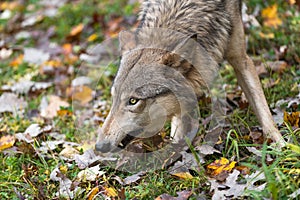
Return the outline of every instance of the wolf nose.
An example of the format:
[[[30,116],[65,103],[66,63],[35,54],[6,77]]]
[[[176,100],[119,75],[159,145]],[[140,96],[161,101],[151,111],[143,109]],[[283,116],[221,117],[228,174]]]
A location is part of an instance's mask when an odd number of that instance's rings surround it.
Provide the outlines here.
[[[95,146],[95,149],[100,152],[105,153],[109,152],[111,149],[111,145],[109,141],[104,141],[106,140],[98,142],[97,142]]]

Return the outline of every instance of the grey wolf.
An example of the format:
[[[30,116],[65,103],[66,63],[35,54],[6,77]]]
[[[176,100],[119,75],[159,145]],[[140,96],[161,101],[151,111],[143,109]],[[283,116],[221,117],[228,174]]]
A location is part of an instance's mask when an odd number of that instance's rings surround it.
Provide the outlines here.
[[[113,151],[119,146],[126,145],[132,138],[157,133],[167,120],[172,120],[171,136],[176,143],[187,137],[192,140],[198,127],[195,111],[197,98],[203,95],[214,75],[218,70],[218,64],[225,59],[233,66],[237,79],[258,119],[266,136],[271,138],[282,146],[285,142],[276,127],[270,112],[258,77],[252,61],[246,53],[243,25],[241,17],[241,0],[147,0],[143,2],[140,14],[140,28],[133,32],[121,32],[119,37],[121,54],[122,56],[118,72],[114,81],[111,91],[113,101],[111,110],[104,123],[96,145],[96,150],[103,152]]]

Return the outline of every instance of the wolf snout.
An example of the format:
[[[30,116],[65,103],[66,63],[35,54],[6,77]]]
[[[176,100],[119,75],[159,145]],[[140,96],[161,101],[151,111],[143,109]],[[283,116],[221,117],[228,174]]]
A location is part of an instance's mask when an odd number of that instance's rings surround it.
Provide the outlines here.
[[[100,152],[105,153],[109,152],[110,150],[111,152],[112,146],[110,142],[106,140],[101,140],[103,141],[98,141],[95,146],[95,149]]]

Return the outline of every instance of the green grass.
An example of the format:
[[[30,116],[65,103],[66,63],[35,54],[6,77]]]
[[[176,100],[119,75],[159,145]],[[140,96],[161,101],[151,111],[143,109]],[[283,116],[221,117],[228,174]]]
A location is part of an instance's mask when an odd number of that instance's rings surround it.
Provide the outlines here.
[[[181,179],[172,175],[165,169],[147,172],[138,182],[123,186],[114,179],[115,175],[123,179],[133,174],[116,170],[103,164],[100,169],[106,172],[104,176],[99,177],[96,181],[86,182],[76,182],[77,176],[80,171],[75,162],[68,163],[58,158],[61,147],[49,153],[47,157],[37,154],[36,150],[43,141],[52,140],[47,134],[37,137],[32,145],[17,141],[14,146],[18,147],[18,151],[6,154],[0,152],[0,199],[19,199],[18,193],[29,199],[55,199],[59,184],[50,180],[50,173],[57,165],[66,166],[65,176],[86,190],[74,199],[86,199],[91,189],[97,186],[113,187],[119,191],[125,190],[126,199],[153,199],[164,193],[176,196],[178,191],[187,190],[192,190],[194,195],[191,199],[195,199],[197,195],[204,193],[206,198],[212,198],[206,178],[207,178],[203,171],[191,171],[193,179]],[[300,173],[299,130],[295,131],[290,127],[284,127],[280,129],[291,142],[286,148],[280,151],[266,145],[261,145],[261,151],[263,156],[259,158],[248,151],[246,147],[257,146],[248,137],[251,127],[259,125],[250,107],[242,110],[238,109],[233,110],[226,118],[229,126],[224,129],[220,139],[222,142],[216,147],[221,149],[221,154],[214,154],[205,157],[206,163],[202,165],[203,169],[207,165],[222,156],[237,161],[241,165],[248,166],[253,172],[257,170],[265,174],[267,186],[262,192],[248,190],[245,194],[254,199],[270,198],[277,199],[287,199],[290,194],[298,189],[300,185]],[[267,76],[261,79],[263,83],[273,80],[280,80],[275,86],[264,89],[268,103],[272,104],[281,99],[294,98],[299,92],[297,86],[299,79],[293,79],[300,76],[300,68],[296,56],[300,54],[299,48],[300,44],[299,32],[300,28],[299,16],[295,16],[296,8],[288,5],[283,0],[275,1],[252,0],[247,2],[251,13],[256,6],[265,7],[277,3],[279,7],[279,14],[283,17],[286,11],[293,13],[285,19],[284,24],[277,29],[265,28],[251,28],[247,30],[249,48],[247,52],[263,61],[273,61],[277,59],[275,49],[281,46],[287,45],[287,51],[279,60],[285,60],[289,66],[283,73],[269,72]],[[88,43],[85,38],[96,32],[99,37],[94,43],[100,43],[104,38],[105,24],[116,17],[131,16],[136,10],[137,4],[128,5],[126,0],[102,1],[81,0],[63,6],[59,10],[59,14],[53,18],[44,18],[42,22],[35,25],[32,29],[47,30],[50,26],[55,26],[55,35],[50,38],[51,41],[60,44],[72,42],[78,50],[74,54],[80,54]],[[87,126],[78,131],[75,117],[57,117],[52,120],[29,119],[26,113],[39,107],[43,96],[55,93],[63,89],[56,85],[40,93],[24,96],[29,106],[23,117],[6,113],[0,115],[0,137],[4,135],[12,135],[25,130],[31,123],[38,123],[42,125],[51,124],[54,130],[62,134],[66,135],[67,141],[78,142],[85,141],[95,133],[94,127]],[[34,66],[24,63],[16,67],[9,66],[10,62],[21,53],[17,50],[9,59],[1,60],[0,65],[1,76],[0,86],[13,83],[30,73],[34,74],[31,80],[38,81],[54,81],[55,75],[42,75],[38,73],[38,66]],[[118,66],[112,63],[108,68],[103,67],[99,70],[92,70],[95,66],[82,66],[89,68],[90,76],[97,78],[99,74],[104,74],[95,87],[97,91],[101,91],[103,99],[110,101],[110,87]],[[237,82],[232,68],[226,65],[221,71],[222,81],[228,84],[226,92],[234,92],[237,87]],[[74,41],[68,41],[67,36],[72,28],[81,23],[85,24],[85,28],[80,37]],[[210,104],[204,101],[199,103],[202,109],[201,117],[205,118],[211,115]],[[36,45],[36,40],[30,39],[30,41],[21,40],[11,44],[21,46],[32,47]],[[276,35],[274,39],[261,38],[259,32],[272,32]],[[36,11],[40,8],[37,0],[29,0],[26,5],[34,5]],[[207,125],[200,125],[199,135],[206,132]],[[8,20],[0,20],[0,32],[5,26]],[[73,66],[76,73],[82,63],[78,62]],[[71,80],[75,75],[71,74],[67,81]],[[267,160],[266,157],[272,157],[272,161]],[[190,152],[195,153],[195,149],[191,148]],[[169,124],[165,129],[169,131]],[[262,18],[258,17],[261,23]]]

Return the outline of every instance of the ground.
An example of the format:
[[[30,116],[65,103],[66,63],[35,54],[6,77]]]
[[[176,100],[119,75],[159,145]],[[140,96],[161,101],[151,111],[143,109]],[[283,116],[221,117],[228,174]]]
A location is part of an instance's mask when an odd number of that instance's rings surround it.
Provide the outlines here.
[[[121,155],[117,158],[112,155],[105,157],[94,152],[93,148],[97,135],[97,128],[102,125],[111,105],[110,88],[118,66],[118,32],[136,27],[139,2],[134,0],[94,1],[83,0],[69,1],[54,1],[38,0],[18,1],[0,1],[0,4],[0,109],[0,199],[7,199],[192,199],[231,199],[235,198],[266,199],[300,199],[300,148],[299,144],[300,124],[300,36],[300,1],[287,0],[273,1],[252,0],[243,5],[243,19],[245,27],[248,53],[254,61],[269,105],[278,128],[288,143],[283,149],[276,148],[271,141],[263,137],[260,127],[242,91],[238,86],[231,66],[224,62],[221,67],[220,78],[216,83],[212,95],[221,96],[223,101],[222,107],[227,111],[221,127],[215,127],[212,118],[211,108],[213,96],[209,96],[199,101],[201,113],[199,133],[187,150],[175,153],[161,159],[159,164],[151,166],[149,160],[133,159],[130,153]],[[129,145],[131,152],[142,154],[147,152],[154,156],[145,159],[162,158],[160,154],[155,154],[156,150],[167,142],[170,126],[167,124],[160,134],[147,140],[137,140]],[[207,142],[209,136],[216,139],[213,144]]]

